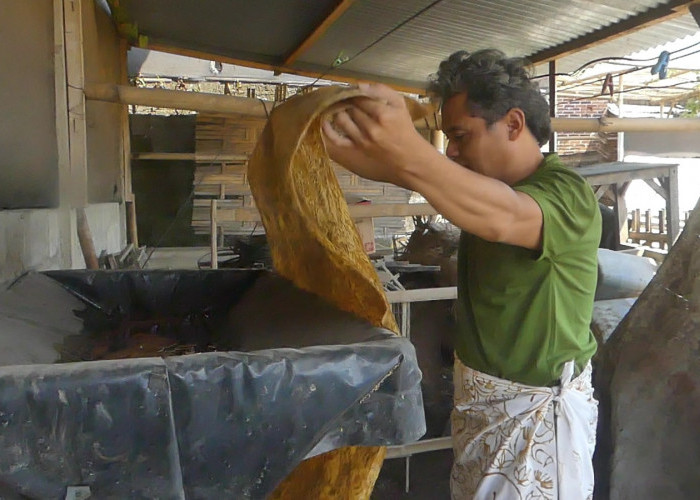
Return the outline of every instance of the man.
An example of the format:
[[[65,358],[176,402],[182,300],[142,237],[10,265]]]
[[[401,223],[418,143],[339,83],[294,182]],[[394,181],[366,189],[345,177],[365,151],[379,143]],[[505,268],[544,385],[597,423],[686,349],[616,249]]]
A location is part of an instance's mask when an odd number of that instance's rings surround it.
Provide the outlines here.
[[[421,193],[443,216],[462,229],[459,260],[458,334],[456,339],[455,388],[452,433],[455,458],[450,482],[453,499],[591,498],[593,489],[592,457],[598,406],[592,395],[589,361],[597,346],[589,328],[597,276],[597,247],[600,240],[600,211],[591,189],[581,177],[561,164],[556,154],[544,158],[539,148],[548,140],[551,129],[547,103],[530,80],[521,60],[507,58],[500,51],[486,50],[470,54],[459,51],[443,61],[431,85],[442,101],[442,127],[449,141],[445,157],[437,152],[414,128],[401,95],[382,85],[361,85],[364,95],[322,125],[329,156],[359,175],[373,180],[390,182]]]

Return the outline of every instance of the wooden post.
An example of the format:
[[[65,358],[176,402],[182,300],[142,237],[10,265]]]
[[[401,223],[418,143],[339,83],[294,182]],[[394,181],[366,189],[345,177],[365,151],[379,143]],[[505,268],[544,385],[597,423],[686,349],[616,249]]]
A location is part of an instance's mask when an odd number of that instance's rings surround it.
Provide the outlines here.
[[[217,200],[212,198],[211,202],[210,215],[211,221],[210,225],[211,237],[210,241],[211,255],[211,269],[218,269],[218,242],[217,235],[218,237],[217,222]]]
[[[635,232],[639,232],[640,230],[640,209],[636,208],[633,212],[632,227],[632,231]]]
[[[624,103],[623,80],[623,75],[620,74],[618,84],[618,106],[619,118],[623,118],[624,115],[623,110]],[[624,144],[624,140],[625,136],[623,131],[617,133],[617,161],[624,161],[625,151]]]
[[[668,247],[671,248],[678,237],[680,232],[679,218],[680,214],[679,199],[678,171],[677,167],[672,167],[669,172],[669,176],[665,182],[667,194],[666,201],[667,221],[668,243]]]
[[[646,209],[645,214],[645,231],[646,233],[650,233],[652,232],[651,225],[651,211]]]
[[[86,268],[92,270],[99,269],[99,265],[87,217],[84,208],[80,207],[76,209],[76,216],[78,237],[80,245],[86,265]]]
[[[401,323],[400,330],[401,334],[410,340],[411,336],[410,328],[411,318],[411,307],[410,302],[402,302],[400,306],[401,310]]]
[[[556,85],[556,60],[549,61],[549,113],[551,118],[556,117],[556,102],[557,98]],[[549,140],[549,152],[553,153],[557,151],[557,133],[552,129]]]
[[[74,259],[74,250],[77,236],[72,226],[71,195],[71,171],[69,143],[67,85],[64,9],[63,0],[54,0],[53,4],[54,12],[54,68],[56,131],[59,198],[58,223],[59,236],[59,244],[62,268],[72,268]]]
[[[658,227],[659,229],[659,234],[661,235],[665,233],[665,229],[666,211],[663,209],[659,211],[658,219],[659,221]],[[660,248],[667,248],[667,242],[661,241],[659,243]]]
[[[130,135],[129,111],[127,105],[122,105],[121,114],[122,150],[122,200],[126,202],[130,202],[134,200],[132,181],[132,175]],[[128,84],[128,73],[127,62],[128,42],[123,39],[120,42],[120,76],[122,84]],[[134,212],[134,222],[135,220],[135,210]],[[138,248],[137,243],[134,247]]]
[[[132,201],[126,201],[125,204],[126,208],[127,228],[127,234],[129,243],[133,244],[134,248],[138,248],[139,246],[137,223],[135,204],[135,200],[132,196]]]
[[[85,85],[84,74],[84,65],[82,13],[82,0],[64,0],[63,4],[64,12],[67,88],[68,103],[70,174],[70,199],[72,207],[84,207],[88,204],[87,195],[87,145],[85,96],[83,89]]]
[[[619,250],[621,242],[621,233],[623,222],[626,222],[626,210],[623,197],[620,193],[620,185],[614,182],[610,187],[614,197],[614,204],[613,208],[615,217],[615,234],[617,235],[615,243],[615,250]]]

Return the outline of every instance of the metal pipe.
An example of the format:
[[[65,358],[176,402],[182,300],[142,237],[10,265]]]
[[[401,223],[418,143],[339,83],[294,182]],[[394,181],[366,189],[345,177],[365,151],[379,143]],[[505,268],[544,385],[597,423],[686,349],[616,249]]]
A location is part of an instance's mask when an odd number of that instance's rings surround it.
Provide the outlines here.
[[[418,441],[414,443],[404,445],[388,446],[387,447],[386,459],[407,457],[415,454],[443,450],[452,449],[452,441],[451,436],[445,437],[435,438]]]

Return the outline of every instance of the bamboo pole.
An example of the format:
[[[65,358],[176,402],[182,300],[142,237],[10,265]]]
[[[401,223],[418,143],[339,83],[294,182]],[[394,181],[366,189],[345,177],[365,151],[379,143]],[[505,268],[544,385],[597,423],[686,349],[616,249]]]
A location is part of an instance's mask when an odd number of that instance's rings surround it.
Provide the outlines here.
[[[149,89],[123,85],[101,84],[85,85],[84,91],[86,98],[99,101],[114,102],[125,104],[188,110],[210,113],[226,113],[240,114],[265,118],[267,114],[263,103],[259,99],[225,95],[162,89]],[[274,102],[268,102],[268,109],[272,109]]]
[[[78,237],[80,245],[84,258],[86,264],[86,268],[92,270],[99,269],[99,265],[90,228],[84,208],[76,208],[76,218]]]
[[[693,118],[677,119],[635,118],[606,118],[595,119],[597,118],[556,118],[552,119],[552,125],[553,129],[559,132],[599,132],[603,133],[620,132],[665,131],[700,131],[700,119]]]
[[[125,202],[126,209],[127,227],[128,241],[131,242],[136,250],[139,246],[137,224],[136,211],[135,204],[135,200],[132,192],[132,200]]]
[[[160,89],[148,89],[122,85],[99,84],[95,85],[86,85],[84,91],[87,99],[126,104],[189,110],[209,113],[238,114],[263,118],[267,116],[265,107],[259,99],[213,94]],[[552,118],[552,129],[556,132],[599,132],[603,133],[645,131],[700,131],[700,119],[694,118],[659,119],[653,118],[606,118]],[[440,115],[435,113],[414,122],[418,128],[437,129],[440,125]],[[268,112],[272,108],[273,102],[266,102]]]

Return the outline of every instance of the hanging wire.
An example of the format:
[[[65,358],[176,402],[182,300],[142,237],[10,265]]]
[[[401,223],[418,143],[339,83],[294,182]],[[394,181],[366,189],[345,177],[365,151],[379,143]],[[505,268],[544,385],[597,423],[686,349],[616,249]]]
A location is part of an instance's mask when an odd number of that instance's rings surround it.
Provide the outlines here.
[[[639,67],[634,71],[653,67],[658,59],[658,55],[657,57],[642,59],[622,57],[604,57],[591,60],[583,64],[574,70],[568,73],[555,73],[555,76],[566,76],[570,77],[574,76],[583,69],[594,64],[602,62],[608,62],[612,64],[623,64],[620,61],[647,63],[651,62],[651,64]],[[697,46],[700,45],[700,41],[687,46],[669,52],[670,55],[674,55]],[[690,56],[699,53],[700,49],[687,54],[683,54],[674,58],[675,60]],[[544,74],[530,78],[533,79],[548,78],[550,74]],[[613,76],[618,76],[625,73],[613,74]]]
[[[306,87],[312,87],[322,79],[330,74],[331,72],[355,59],[378,44],[392,34],[407,24],[420,16],[440,3],[445,0],[434,0],[434,1],[395,26],[387,32],[356,53],[352,56],[347,58],[338,57],[327,69],[310,84]]]
[[[672,88],[691,83],[692,82],[677,82],[679,83],[662,86],[651,86],[647,85],[629,88],[619,91],[613,92],[613,95],[617,95],[642,90],[646,90],[663,89]],[[603,96],[607,96],[611,95],[607,92],[601,93],[591,96],[582,96],[561,101],[557,104],[564,104],[581,100],[588,100]]]

